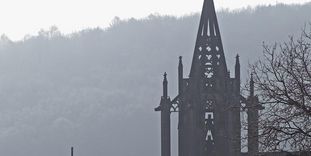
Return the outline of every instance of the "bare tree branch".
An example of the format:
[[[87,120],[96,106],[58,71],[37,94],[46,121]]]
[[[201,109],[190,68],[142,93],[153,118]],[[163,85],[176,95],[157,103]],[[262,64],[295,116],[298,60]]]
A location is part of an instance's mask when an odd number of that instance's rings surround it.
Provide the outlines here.
[[[263,46],[263,58],[259,60],[252,65],[250,67],[253,72],[254,79],[256,86],[256,92],[261,104],[265,106],[266,109],[260,112],[260,121],[259,125],[260,131],[260,136],[261,150],[264,151],[310,151],[311,149],[311,28],[309,32],[305,27],[302,32],[300,37],[296,39],[292,36],[290,36],[288,41],[283,43],[276,43],[270,46],[265,44]]]

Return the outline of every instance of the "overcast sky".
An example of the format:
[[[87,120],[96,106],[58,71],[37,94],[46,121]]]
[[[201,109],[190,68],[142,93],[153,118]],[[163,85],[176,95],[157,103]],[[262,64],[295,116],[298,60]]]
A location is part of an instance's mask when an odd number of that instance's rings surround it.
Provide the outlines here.
[[[47,29],[53,25],[57,26],[63,33],[69,33],[89,27],[104,27],[108,26],[112,19],[116,16],[118,16],[122,19],[132,17],[139,18],[147,16],[151,13],[167,14],[172,15],[182,15],[200,11],[202,6],[203,0],[0,0],[0,34],[6,34],[11,40],[18,40],[23,38],[27,34],[35,35],[40,29]],[[252,6],[252,7],[261,4],[292,3],[303,3],[311,1],[311,0],[231,0],[215,0],[216,7],[217,9],[224,8],[235,9],[243,7]]]

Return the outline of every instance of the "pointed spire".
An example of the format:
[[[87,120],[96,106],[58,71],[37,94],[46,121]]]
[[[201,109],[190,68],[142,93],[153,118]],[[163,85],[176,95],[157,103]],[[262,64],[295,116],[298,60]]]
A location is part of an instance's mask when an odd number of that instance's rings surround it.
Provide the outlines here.
[[[240,60],[239,59],[240,57],[238,53],[236,56],[236,67],[237,65],[240,66]]]
[[[235,70],[235,77],[240,83],[240,62],[239,57],[240,57],[237,53],[236,57]]]
[[[182,94],[183,88],[183,69],[182,56],[179,56],[179,60],[178,71],[178,93],[181,94]]]
[[[251,73],[250,84],[250,97],[253,97],[254,95],[254,86],[253,73]]]
[[[208,79],[218,75],[222,77],[227,77],[227,69],[224,52],[218,23],[214,4],[213,0],[205,0],[203,6],[197,37],[193,58],[192,63],[190,74],[190,77],[197,77],[203,75]]]
[[[167,73],[165,72],[163,76],[164,77],[163,82],[163,97],[166,98],[168,97],[168,86],[167,88],[168,84],[167,77]]]
[[[218,25],[215,8],[213,0],[204,0],[203,8],[201,13],[201,17],[199,29],[198,36],[216,36],[220,35],[218,27]]]

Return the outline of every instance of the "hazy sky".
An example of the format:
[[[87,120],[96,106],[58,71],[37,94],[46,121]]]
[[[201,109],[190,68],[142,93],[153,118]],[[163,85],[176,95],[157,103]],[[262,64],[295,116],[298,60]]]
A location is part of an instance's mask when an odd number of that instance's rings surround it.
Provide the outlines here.
[[[55,25],[64,33],[69,33],[89,27],[104,27],[108,26],[112,19],[116,16],[123,18],[121,19],[132,17],[140,18],[147,16],[151,13],[156,13],[174,15],[182,15],[200,11],[202,6],[203,0],[0,0],[0,34],[5,34],[13,40],[18,40],[23,38],[27,34],[35,35],[40,29],[48,29],[50,26]],[[235,9],[248,6],[255,6],[259,4],[292,3],[303,3],[311,1],[311,0],[231,0],[214,0],[217,9],[224,8]]]

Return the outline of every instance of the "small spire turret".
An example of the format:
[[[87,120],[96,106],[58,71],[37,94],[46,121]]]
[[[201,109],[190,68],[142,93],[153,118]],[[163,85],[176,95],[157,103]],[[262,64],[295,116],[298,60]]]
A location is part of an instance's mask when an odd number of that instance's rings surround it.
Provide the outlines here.
[[[166,98],[168,97],[168,84],[167,77],[167,73],[165,72],[163,76],[164,77],[163,82],[163,97]]]
[[[179,56],[179,60],[178,71],[178,93],[181,94],[183,90],[183,69],[182,56]]]
[[[237,53],[236,57],[235,70],[235,77],[240,83],[240,62],[239,57],[240,57]]]
[[[250,97],[254,97],[254,86],[253,73],[251,73],[250,84]]]

